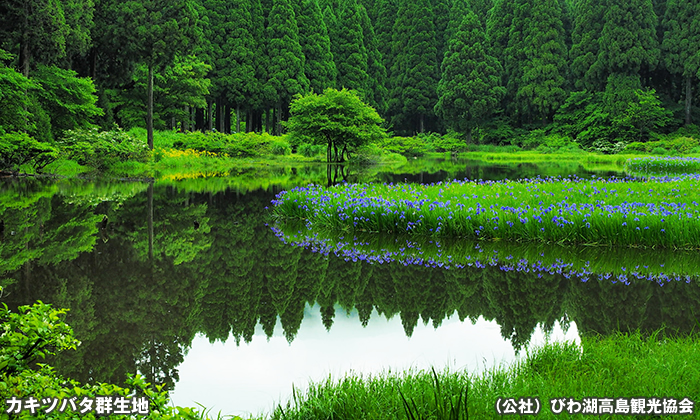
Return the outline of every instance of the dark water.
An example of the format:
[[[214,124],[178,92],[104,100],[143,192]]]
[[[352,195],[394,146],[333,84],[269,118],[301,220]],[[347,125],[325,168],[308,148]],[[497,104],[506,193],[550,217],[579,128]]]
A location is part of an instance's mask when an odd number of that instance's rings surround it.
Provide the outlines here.
[[[148,183],[125,183],[104,181],[9,179],[0,181],[0,284],[6,286],[1,300],[12,308],[39,300],[70,309],[67,320],[83,344],[76,351],[63,354],[51,362],[61,374],[83,381],[123,381],[127,373],[140,372],[153,382],[168,384],[178,405],[191,405],[196,401],[225,414],[244,411],[263,412],[290,395],[292,383],[303,388],[306,381],[341,375],[347,371],[376,372],[386,368],[426,368],[430,366],[478,369],[514,359],[515,353],[550,333],[559,338],[637,329],[648,332],[664,327],[670,332],[685,334],[697,327],[696,314],[700,313],[699,262],[696,254],[656,253],[647,255],[619,250],[498,245],[475,251],[472,243],[417,244],[428,255],[439,244],[441,258],[488,254],[477,263],[446,269],[438,264],[406,264],[407,255],[371,262],[359,257],[404,247],[400,239],[385,237],[357,239],[343,246],[356,254],[332,248],[346,239],[327,234],[323,246],[308,242],[307,232],[272,224],[267,207],[278,191],[298,185],[339,181],[399,182],[403,180],[431,182],[458,177],[493,179],[529,177],[539,173],[549,175],[607,176],[620,173],[588,170],[578,165],[473,165],[450,161],[439,163],[414,162],[412,167],[353,172],[323,166],[245,171],[229,177]],[[646,275],[617,281],[618,267],[638,267],[640,261],[667,267],[648,269]],[[508,269],[507,257],[529,261],[528,269]],[[672,275],[673,281],[660,281],[660,275]],[[504,257],[496,262],[493,253]]]

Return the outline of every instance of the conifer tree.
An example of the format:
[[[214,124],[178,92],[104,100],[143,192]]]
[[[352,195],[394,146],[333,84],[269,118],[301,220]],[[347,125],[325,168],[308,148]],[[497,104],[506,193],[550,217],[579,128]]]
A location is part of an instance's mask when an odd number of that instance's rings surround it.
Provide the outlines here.
[[[392,46],[393,28],[398,10],[396,0],[377,0],[376,8],[377,12],[376,22],[374,26],[375,33],[378,45],[378,49],[383,59],[384,66],[387,72],[387,76],[391,77],[390,73],[393,61],[393,51]]]
[[[436,88],[438,79],[437,52],[437,45],[431,5],[427,0],[402,0],[399,6],[399,11],[393,31],[393,52],[395,57],[391,71],[391,90],[389,107],[395,126],[412,131],[424,132],[426,128],[426,119],[431,120],[434,116],[433,109],[437,100]]]
[[[369,87],[370,97],[368,97],[369,104],[375,108],[381,115],[385,112],[388,91],[386,87],[387,77],[387,72],[380,52],[378,48],[377,41],[373,27],[367,12],[364,6],[360,4],[359,9],[361,22],[361,26],[363,31],[363,39],[368,55],[368,65]]]
[[[155,71],[160,71],[174,60],[175,56],[191,49],[201,37],[201,28],[197,25],[198,19],[197,11],[192,0],[175,0],[164,2],[153,0],[121,1],[118,6],[117,20],[113,35],[123,47],[127,51],[138,61],[146,64],[148,68],[147,107],[147,135],[149,148],[153,150],[153,77]]]
[[[522,19],[522,38],[519,43],[523,57],[517,72],[518,76],[515,97],[515,114],[530,123],[534,119],[540,119],[545,123],[565,100],[566,93],[564,89],[566,81],[566,60],[567,56],[561,6],[558,0],[527,0],[514,3],[520,3],[516,15]]]
[[[344,0],[338,22],[339,29],[336,34],[337,38],[337,56],[334,51],[334,58],[338,72],[337,84],[339,88],[345,88],[355,90],[360,94],[361,99],[368,100],[371,96],[368,69],[368,56],[363,37],[359,6],[356,0]]]
[[[700,74],[700,3],[692,1],[669,0],[666,5],[666,9],[662,27],[664,31],[662,49],[667,69],[673,74],[683,77],[685,92],[685,125],[691,124],[692,87],[693,83]]]
[[[435,22],[435,27],[438,65],[442,61],[449,39],[446,32],[451,18],[451,0],[431,0],[432,4],[433,13],[435,17],[434,24]]]
[[[298,20],[301,47],[305,57],[305,74],[309,80],[311,90],[316,93],[322,93],[327,87],[335,87],[335,81],[337,72],[331,51],[330,40],[326,26],[317,0],[305,0],[302,6],[302,10]]]
[[[483,27],[476,14],[469,11],[451,40],[442,65],[442,76],[437,89],[439,99],[435,107],[436,113],[441,116],[448,126],[459,131],[466,132],[471,142],[472,130],[490,116],[497,108],[505,92],[500,80],[501,67],[497,60],[486,52],[486,39]]]
[[[290,0],[274,0],[268,18],[267,34],[269,61],[267,86],[275,95],[276,134],[281,134],[281,121],[286,118],[290,101],[294,95],[307,92],[309,88],[309,83],[304,73],[305,60],[299,42],[298,29],[296,19]]]
[[[636,99],[635,90],[641,88],[641,73],[648,74],[658,63],[660,52],[656,32],[657,19],[651,0],[609,0],[604,17],[604,26],[601,34],[599,59],[601,60],[608,75],[606,86],[606,95],[609,106],[617,107]]]
[[[217,69],[217,80],[221,87],[222,98],[227,104],[236,107],[236,131],[240,132],[241,105],[247,110],[249,105],[248,100],[255,91],[256,77],[255,59],[256,43],[253,37],[251,24],[252,20],[249,1],[240,0],[232,3],[225,1],[219,3],[223,13],[220,24],[220,54],[216,61]],[[225,112],[224,118],[228,119],[229,112]]]
[[[4,47],[8,52],[15,53],[19,58],[19,68],[24,77],[30,77],[30,68],[35,68],[37,64],[53,64],[66,56],[66,38],[72,30],[66,22],[62,1],[56,0],[25,0],[21,1],[4,2],[0,6],[0,47]]]
[[[450,41],[455,35],[466,16],[471,12],[473,12],[469,0],[453,0],[449,13],[449,19],[448,24],[445,30],[445,36],[446,48],[448,47]],[[442,60],[443,56],[438,58]]]
[[[487,18],[489,13],[493,7],[494,1],[492,0],[470,0],[469,2],[472,10],[477,16],[483,27],[485,27]]]
[[[575,5],[572,35],[572,46],[570,52],[570,68],[574,84],[577,89],[593,91],[600,91],[605,87],[606,77],[603,62],[599,59],[600,47],[600,38],[604,23],[604,16],[607,2],[598,0],[579,0]]]
[[[490,12],[486,23],[486,28],[487,38],[491,45],[492,53],[502,64],[505,49],[508,47],[510,31],[514,13],[512,1],[508,0],[495,0],[493,7]]]

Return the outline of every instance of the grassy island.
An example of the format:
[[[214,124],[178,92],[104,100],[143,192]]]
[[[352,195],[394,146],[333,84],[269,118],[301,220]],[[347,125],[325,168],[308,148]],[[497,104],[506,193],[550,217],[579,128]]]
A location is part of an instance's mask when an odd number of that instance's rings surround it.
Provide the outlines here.
[[[591,245],[608,245],[637,247],[700,248],[700,198],[697,193],[700,176],[687,174],[676,176],[652,177],[645,180],[634,178],[617,179],[539,178],[515,181],[455,181],[426,185],[388,184],[347,184],[326,188],[317,186],[301,187],[280,193],[275,201],[274,213],[279,217],[305,220],[309,228],[328,228],[356,232],[378,232],[491,240],[533,241]]]

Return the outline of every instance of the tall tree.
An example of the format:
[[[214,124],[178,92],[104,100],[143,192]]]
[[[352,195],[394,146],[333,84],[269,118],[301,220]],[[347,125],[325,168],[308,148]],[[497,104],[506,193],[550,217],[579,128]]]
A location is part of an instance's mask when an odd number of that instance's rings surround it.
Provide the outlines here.
[[[284,118],[282,114],[288,112],[289,104],[294,95],[307,92],[309,88],[309,83],[304,73],[305,60],[299,42],[298,28],[295,15],[290,0],[274,0],[268,19],[267,35],[269,60],[268,71],[268,86],[275,94],[276,133],[281,134],[281,122]]]
[[[112,27],[114,31],[111,35],[140,62],[145,63],[148,68],[147,105],[147,113],[146,122],[148,147],[153,150],[153,80],[154,72],[163,70],[168,64],[172,63],[176,55],[188,52],[200,37],[201,32],[197,25],[198,16],[192,0],[147,0],[133,1],[120,2],[117,15],[113,17],[116,21]]]
[[[499,62],[486,51],[486,39],[483,27],[476,14],[470,11],[463,19],[457,31],[451,40],[442,65],[442,76],[437,89],[439,99],[435,107],[436,111],[451,128],[467,133],[470,142],[473,130],[496,110],[505,92],[505,88],[501,87],[500,78],[501,67]]]
[[[377,10],[377,18],[374,27],[376,37],[379,51],[382,57],[385,68],[389,77],[393,61],[392,41],[393,31],[393,27],[398,9],[396,0],[377,0],[376,8]]]
[[[324,22],[321,10],[317,0],[304,0],[302,7],[302,11],[298,19],[301,47],[305,57],[305,74],[309,80],[311,90],[316,93],[322,93],[326,88],[335,87],[335,83],[337,72],[330,45],[330,40],[325,22]]]
[[[696,2],[675,0],[669,0],[666,5],[666,10],[662,25],[664,30],[662,48],[664,61],[668,70],[675,75],[683,77],[685,90],[685,125],[691,124],[692,86],[700,75],[700,3]]]
[[[426,127],[426,118],[430,119],[435,116],[433,109],[437,100],[436,88],[438,79],[437,50],[437,43],[435,35],[434,19],[431,6],[428,0],[420,0],[416,1],[402,0],[393,31],[393,52],[395,56],[391,71],[391,90],[389,106],[395,125],[410,131],[424,132]]]
[[[25,77],[29,77],[30,68],[34,68],[39,64],[55,64],[66,55],[66,38],[71,30],[66,21],[63,4],[58,0],[32,0],[18,1],[4,1],[0,5],[0,34],[2,38],[0,46],[4,46],[7,51],[11,52],[15,51],[19,58],[20,71]]]
[[[359,7],[357,0],[344,0],[338,21],[339,30],[335,34],[337,38],[337,55],[334,50],[334,57],[338,71],[337,83],[339,88],[345,88],[357,91],[362,99],[366,100],[371,96],[368,69],[368,58],[367,49],[364,42]]]
[[[524,60],[520,64],[515,95],[516,107],[515,113],[530,123],[534,119],[541,119],[544,124],[554,113],[563,102],[566,95],[565,89],[567,69],[567,52],[565,42],[565,35],[563,26],[561,5],[558,0],[521,0],[517,9],[513,25],[522,31],[522,40],[517,47],[522,49]],[[522,22],[522,27],[517,26],[517,21]]]
[[[368,55],[368,66],[369,88],[370,96],[367,98],[370,103],[382,116],[386,109],[386,102],[388,91],[386,87],[387,77],[387,73],[382,56],[379,50],[374,30],[367,12],[364,6],[360,5],[359,8],[362,31],[363,31],[363,39]]]
[[[443,59],[445,51],[448,45],[449,39],[446,32],[451,18],[451,0],[431,0],[434,17],[435,29],[437,48],[437,59],[439,64]]]
[[[575,87],[581,90],[600,91],[605,87],[606,79],[603,62],[599,60],[600,45],[600,38],[604,23],[604,16],[606,7],[605,3],[597,0],[579,0],[575,4],[572,38],[572,46],[570,52],[570,65],[571,73]]]
[[[635,89],[641,88],[641,74],[647,75],[657,65],[660,53],[658,40],[656,36],[656,28],[657,18],[651,0],[609,0],[604,17],[604,24],[600,40],[600,49],[599,58],[602,62],[608,75],[606,86],[607,100],[609,107],[617,108],[636,99]]]

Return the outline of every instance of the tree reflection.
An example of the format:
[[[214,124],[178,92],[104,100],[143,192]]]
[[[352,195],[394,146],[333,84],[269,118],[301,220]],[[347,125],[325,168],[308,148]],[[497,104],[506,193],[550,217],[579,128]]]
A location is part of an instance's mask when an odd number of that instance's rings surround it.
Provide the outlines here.
[[[11,308],[38,300],[71,309],[68,320],[83,345],[53,361],[60,373],[84,381],[122,382],[128,372],[140,371],[152,382],[173,385],[178,378],[177,369],[197,332],[213,341],[252,341],[258,324],[268,338],[273,335],[278,321],[287,340],[294,341],[308,306],[320,305],[323,325],[331,330],[337,308],[357,311],[362,325],[370,325],[372,314],[388,317],[399,316],[406,334],[410,336],[420,321],[438,328],[447,317],[456,316],[461,320],[494,319],[500,326],[502,335],[519,350],[527,343],[538,325],[549,331],[557,321],[565,326],[574,321],[582,334],[609,334],[620,329],[650,332],[664,327],[676,334],[688,334],[696,328],[696,317],[700,310],[700,292],[697,281],[667,283],[662,287],[651,281],[635,281],[628,284],[592,279],[585,282],[565,272],[509,269],[502,264],[444,268],[387,261],[370,263],[339,252],[325,254],[320,247],[290,245],[279,239],[266,223],[270,223],[267,207],[274,196],[275,190],[200,192],[157,184],[98,185],[77,183],[68,185],[30,181],[9,185],[0,194],[0,259],[4,284],[12,283],[4,300]],[[591,255],[563,248],[554,251],[536,247],[515,248],[503,243],[481,244],[483,253],[542,260],[542,264],[561,260],[580,267]],[[696,280],[699,274],[694,256],[676,253],[672,256],[648,255],[636,251],[597,256],[595,271],[637,258],[658,265],[662,260]],[[420,244],[420,253],[467,255],[471,252],[466,243],[437,244]],[[381,251],[397,245],[391,237],[360,240]],[[351,242],[341,234],[335,242]],[[300,229],[291,226],[289,236]]]

